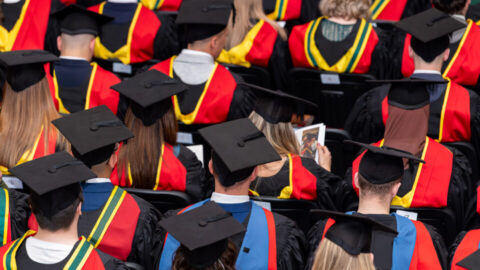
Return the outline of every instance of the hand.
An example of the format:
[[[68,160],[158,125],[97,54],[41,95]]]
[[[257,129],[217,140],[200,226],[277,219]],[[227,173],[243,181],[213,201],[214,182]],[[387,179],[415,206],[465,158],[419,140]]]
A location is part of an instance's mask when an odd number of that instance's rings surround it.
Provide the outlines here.
[[[329,172],[331,172],[331,168],[332,158],[331,154],[327,146],[321,146],[318,142],[317,144],[318,160],[318,164],[323,168]]]

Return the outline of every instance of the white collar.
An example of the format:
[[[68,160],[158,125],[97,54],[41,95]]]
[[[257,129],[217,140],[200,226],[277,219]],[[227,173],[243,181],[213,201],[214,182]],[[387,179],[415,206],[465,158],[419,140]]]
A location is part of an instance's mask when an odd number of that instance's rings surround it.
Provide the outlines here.
[[[422,69],[419,69],[415,70],[413,74],[419,74],[417,73],[424,74],[435,74],[442,75],[439,71],[433,70],[426,70]]]
[[[116,3],[136,3],[139,1],[135,0],[107,0],[107,2]]]
[[[4,0],[3,2],[6,4],[14,4],[19,2],[22,0]]]
[[[87,59],[82,57],[68,56],[61,56],[58,58],[62,59],[75,60],[77,60],[88,61]]]
[[[211,201],[222,204],[238,204],[248,202],[250,201],[250,197],[247,195],[230,195],[219,193],[213,192],[211,197]]]
[[[92,178],[94,179],[90,179],[85,182],[89,184],[96,183],[111,183],[110,179],[106,178]]]
[[[214,64],[215,60],[214,60],[213,56],[208,53],[200,51],[193,50],[187,49],[183,49],[179,55],[177,56],[175,60],[181,61],[185,59],[186,60],[193,60],[193,62],[201,61],[203,63]]]
[[[452,15],[453,18],[458,19],[458,20],[463,22],[466,21],[466,17],[464,15],[460,14],[456,14]]]

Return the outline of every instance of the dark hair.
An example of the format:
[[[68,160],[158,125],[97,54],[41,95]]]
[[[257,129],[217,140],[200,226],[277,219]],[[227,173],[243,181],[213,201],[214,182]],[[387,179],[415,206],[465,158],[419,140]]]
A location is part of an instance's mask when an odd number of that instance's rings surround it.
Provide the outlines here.
[[[467,0],[432,0],[432,4],[433,4],[435,8],[439,9],[441,11],[451,15],[455,14],[463,10],[467,2]]]
[[[31,198],[30,200],[30,204],[34,215],[40,228],[53,232],[70,227],[74,219],[77,207],[83,200],[83,194],[84,193],[80,192],[78,197],[71,205],[64,209],[60,211],[51,217],[47,217],[43,215],[41,209],[37,208],[35,204]]]
[[[362,193],[372,195],[381,196],[385,196],[392,189],[395,184],[401,181],[401,179],[395,180],[395,181],[384,184],[373,184],[367,181],[364,177],[359,174],[358,173],[358,178],[359,186],[362,191]]]
[[[227,247],[219,259],[217,260],[211,265],[200,269],[192,266],[185,261],[186,248],[182,245],[177,249],[172,265],[172,270],[216,270],[220,269],[231,270],[235,270],[235,264],[238,253],[238,250],[235,244],[229,239]],[[221,266],[219,265],[223,265],[223,269]]]

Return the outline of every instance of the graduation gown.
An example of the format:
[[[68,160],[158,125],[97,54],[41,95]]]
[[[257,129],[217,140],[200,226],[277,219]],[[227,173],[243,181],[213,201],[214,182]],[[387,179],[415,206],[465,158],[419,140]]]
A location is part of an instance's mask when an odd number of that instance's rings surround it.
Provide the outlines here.
[[[480,229],[475,229],[468,231],[464,231],[459,234],[452,245],[450,249],[449,260],[449,269],[454,270],[459,270],[466,269],[456,264],[461,261],[467,257],[480,248]]]
[[[304,269],[304,255],[306,251],[305,241],[305,237],[293,221],[285,217],[264,209],[250,201],[250,202],[238,204],[218,204],[226,211],[232,213],[233,217],[246,226],[247,232],[230,238],[239,248],[239,253],[236,263],[236,269]],[[165,240],[161,255],[159,261],[159,270],[170,270],[171,262],[174,253],[179,245],[178,241],[163,231],[160,231]],[[180,214],[184,212],[200,206],[209,201],[209,199],[188,207],[180,211],[168,212],[167,215]]]
[[[286,79],[287,75],[288,49],[286,41],[283,40],[275,29],[267,22],[260,20],[252,27],[246,35],[243,41],[229,50],[223,50],[217,59],[217,61],[221,63],[238,65],[248,68],[252,65],[267,68],[276,88],[281,89],[286,89],[287,83]]]
[[[253,110],[255,102],[255,95],[246,87],[238,83],[243,82],[242,78],[229,71],[220,64],[216,63],[211,73],[210,77],[205,83],[197,85],[189,85],[189,90],[172,97],[176,118],[184,124],[188,125],[193,124],[214,124],[237,119],[248,117]],[[169,59],[150,67],[172,77],[179,79],[173,69],[174,56]]]
[[[120,83],[120,79],[112,73],[105,70],[95,63],[90,63],[83,60],[77,60],[61,59],[54,64],[53,76],[51,81],[50,88],[55,106],[60,113],[65,114],[73,113],[102,105],[106,105],[113,113],[117,113],[119,98],[119,93],[109,88],[115,84]]]
[[[34,261],[29,257],[26,248],[25,240],[29,237],[34,236],[36,232],[34,231],[28,231],[20,238],[0,248],[0,254],[3,263],[1,264],[0,269],[4,270],[11,269],[50,269],[54,270],[61,269],[74,269],[123,270],[130,269],[120,261],[95,249],[84,237],[81,237],[75,245],[69,255],[65,259],[58,263],[52,264],[41,264]]]
[[[192,151],[182,145],[172,146],[165,144],[162,147],[161,155],[159,159],[159,167],[155,182],[154,190],[169,190],[185,192],[189,195],[196,201],[203,199],[206,195],[210,193],[212,189],[213,183],[206,179],[204,170],[201,163]],[[124,170],[120,173],[117,165],[111,175],[112,184],[127,187],[135,187],[135,181],[128,172]]]
[[[318,8],[319,0],[263,0],[263,7],[265,12],[270,19],[278,21],[287,21],[286,28],[290,30],[293,26],[306,23],[320,16],[320,12]]]
[[[371,20],[383,20],[398,21],[404,18],[410,17],[427,9],[432,7],[430,1],[426,0],[373,0],[370,8],[371,16]]]
[[[313,159],[301,157],[290,153],[287,160],[276,175],[269,177],[259,177],[251,183],[250,190],[251,195],[260,196],[271,196],[283,199],[292,199],[317,201],[318,205],[321,209],[336,210],[340,207],[336,203],[331,189],[329,185],[341,181],[339,177],[327,171],[318,165]]]
[[[119,61],[125,64],[131,64],[142,63],[154,59],[163,60],[179,52],[179,45],[177,35],[177,27],[171,17],[162,15],[158,15],[141,4],[127,4],[104,2],[99,4],[91,7],[88,9],[98,13],[114,17],[115,20],[102,26],[102,32],[100,36],[96,38],[94,56],[99,59]]]
[[[2,221],[0,228],[0,232],[1,246],[2,246],[22,236],[28,229],[27,221],[31,211],[30,208],[27,195],[23,193],[10,189],[2,188],[0,191],[0,217]]]
[[[393,214],[390,215],[372,214],[367,216],[398,231],[398,235],[386,234],[379,232],[374,232],[372,251],[374,255],[374,264],[377,270],[396,269],[446,269],[446,260],[447,254],[445,246],[441,237],[433,228],[421,222],[410,220],[404,217]],[[326,232],[336,221],[332,219],[318,221],[310,230],[308,234],[309,256],[308,264],[310,268],[313,263],[315,252],[319,244],[324,237]]]
[[[165,0],[161,1],[157,0],[140,0],[141,3],[148,8],[152,10],[169,11],[178,11],[182,2],[182,0]]]

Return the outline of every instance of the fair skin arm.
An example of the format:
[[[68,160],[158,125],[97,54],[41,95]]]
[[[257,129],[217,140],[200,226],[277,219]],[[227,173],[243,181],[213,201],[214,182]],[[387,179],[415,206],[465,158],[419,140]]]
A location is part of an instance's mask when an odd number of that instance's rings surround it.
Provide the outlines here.
[[[360,188],[359,201],[358,212],[364,214],[384,214],[388,215],[390,212],[390,208],[391,202],[396,195],[401,185],[401,182],[395,184],[392,188],[389,193],[384,196],[365,196]],[[359,186],[358,173],[356,173],[354,179],[355,184],[358,188]]]

